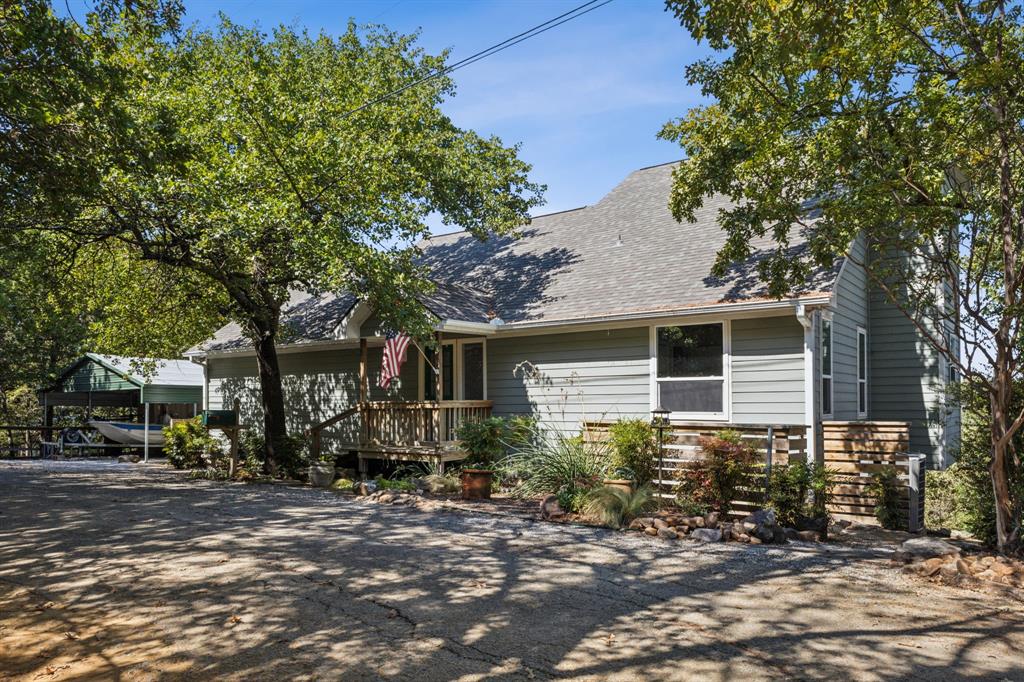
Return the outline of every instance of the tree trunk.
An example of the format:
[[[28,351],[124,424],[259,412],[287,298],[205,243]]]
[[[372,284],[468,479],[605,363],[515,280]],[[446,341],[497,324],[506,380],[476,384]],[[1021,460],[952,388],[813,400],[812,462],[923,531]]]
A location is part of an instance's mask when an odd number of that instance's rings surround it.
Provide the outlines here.
[[[997,544],[1000,552],[1007,554],[1014,553],[1020,546],[1020,529],[1017,524],[1010,482],[1009,456],[1010,442],[1015,434],[1010,430],[1013,419],[1011,415],[1012,401],[1012,382],[996,378],[996,391],[991,395],[992,419],[991,429],[992,447],[992,460],[990,464],[990,470],[994,499]]]
[[[282,381],[276,349],[276,324],[257,324],[259,336],[255,343],[261,390],[261,398],[264,415],[264,451],[267,470],[272,476],[277,474],[286,448],[288,447]]]

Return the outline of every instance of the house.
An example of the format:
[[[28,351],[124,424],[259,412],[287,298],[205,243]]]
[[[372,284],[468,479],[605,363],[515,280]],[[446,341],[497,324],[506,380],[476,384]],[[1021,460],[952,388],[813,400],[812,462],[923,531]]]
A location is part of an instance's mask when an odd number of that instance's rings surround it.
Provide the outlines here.
[[[926,453],[935,467],[946,464],[959,433],[959,414],[943,402],[950,374],[908,321],[870,286],[862,269],[846,258],[813,274],[801,288],[782,300],[769,296],[755,269],[758,253],[719,279],[708,274],[725,237],[715,220],[725,198],[708,199],[692,224],[676,223],[667,207],[674,163],[636,170],[593,206],[535,217],[518,238],[494,237],[484,243],[463,232],[429,238],[421,246],[439,287],[421,301],[436,317],[441,354],[411,348],[399,380],[386,392],[377,387],[383,332],[371,308],[348,294],[295,294],[283,316],[291,335],[279,350],[290,428],[304,429],[342,413],[346,416],[324,432],[324,447],[355,448],[368,458],[407,451],[397,446],[427,447],[450,439],[457,421],[471,416],[533,413],[546,428],[576,433],[585,419],[648,418],[657,404],[671,411],[673,421],[718,425],[799,426],[815,435],[806,441],[808,457],[821,449],[821,424],[829,420],[910,420],[912,452]],[[190,354],[206,365],[205,407],[220,410],[241,399],[245,419],[255,419],[259,410],[256,358],[238,327],[230,324]],[[794,256],[805,246],[794,234]],[[763,251],[773,247],[767,240],[753,245]],[[369,381],[360,382],[361,359]]]

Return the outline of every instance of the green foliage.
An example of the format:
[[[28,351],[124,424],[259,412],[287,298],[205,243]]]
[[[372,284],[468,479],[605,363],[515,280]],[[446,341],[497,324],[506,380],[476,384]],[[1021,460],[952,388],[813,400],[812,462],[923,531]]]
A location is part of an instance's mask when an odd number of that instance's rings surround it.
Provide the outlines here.
[[[961,446],[954,464],[944,471],[930,470],[926,472],[925,497],[925,508],[926,525],[931,528],[947,528],[967,531],[987,544],[996,544],[995,506],[990,472],[991,452],[987,407],[975,400],[968,402],[962,415]],[[1024,470],[1015,467],[1010,477],[1011,489],[1016,500],[1024,500]],[[1015,446],[1018,452],[1024,451],[1024,434],[1015,436]],[[1021,508],[1017,507],[1013,517],[1016,524],[1021,526]]]
[[[899,529],[901,525],[901,512],[902,504],[900,496],[902,486],[897,469],[888,467],[873,474],[871,482],[867,488],[868,493],[875,498],[875,516],[884,529]]]
[[[468,467],[486,469],[490,467],[505,454],[508,434],[508,424],[506,420],[500,417],[489,417],[481,420],[468,420],[461,423],[457,431],[457,437],[461,442],[461,447],[468,453],[468,457],[463,461],[463,465]]]
[[[828,518],[827,506],[831,503],[836,477],[835,472],[820,463],[810,465],[801,461],[788,464],[777,464],[772,467],[768,488],[766,492],[766,504],[775,510],[780,523],[785,526],[796,526],[799,517]]]
[[[1008,551],[1024,537],[1019,460],[1009,447],[1020,409],[1011,389],[1024,379],[1024,292],[1019,265],[1024,257],[1024,126],[1024,4],[987,1],[870,3],[857,0],[795,3],[737,0],[668,0],[668,8],[692,35],[717,53],[688,67],[687,80],[701,88],[708,101],[665,125],[660,136],[681,144],[686,159],[675,171],[669,206],[678,220],[692,220],[707,197],[721,193],[733,202],[717,214],[726,236],[711,275],[732,278],[748,262],[769,285],[769,293],[781,297],[807,285],[809,275],[850,253],[884,297],[925,331],[919,339],[946,357],[985,404],[995,406],[986,423],[1000,548]],[[858,255],[860,236],[868,253]]]
[[[223,20],[216,28],[178,31],[179,2],[100,2],[84,24],[56,18],[43,0],[24,0],[3,24],[3,73],[13,78],[0,94],[5,120],[32,133],[4,138],[21,146],[0,148],[0,190],[5,226],[33,241],[41,235],[58,235],[67,254],[94,244],[116,245],[128,256],[120,273],[107,273],[97,290],[116,294],[130,305],[112,306],[127,319],[146,319],[132,300],[163,291],[166,278],[194,304],[177,310],[189,332],[222,314],[237,322],[253,342],[260,367],[267,467],[293,469],[294,443],[289,443],[275,344],[293,333],[281,320],[281,310],[295,288],[316,293],[345,290],[373,303],[387,326],[423,337],[433,326],[419,299],[433,288],[415,244],[429,232],[429,215],[477,236],[508,235],[526,223],[544,188],[530,182],[517,148],[457,127],[441,108],[455,89],[443,72],[447,54],[427,55],[414,37],[350,24],[341,36],[313,35],[281,26],[269,33]],[[361,106],[389,91],[417,82],[399,96],[371,106]],[[141,334],[127,334],[133,346],[145,340]],[[140,271],[152,281],[136,281]]]
[[[654,495],[652,489],[645,484],[631,491],[627,491],[617,487],[605,486],[598,487],[590,492],[585,509],[587,514],[596,518],[604,525],[614,529],[620,528],[652,507],[654,502]]]
[[[409,479],[387,479],[379,475],[373,479],[379,490],[388,490],[404,492],[413,492],[417,489],[415,483]]]
[[[164,452],[170,464],[178,469],[193,469],[206,466],[207,462],[212,462],[223,455],[223,448],[221,442],[210,434],[197,418],[195,419],[178,421],[172,426],[164,427],[163,431],[165,438]]]
[[[537,420],[528,416],[516,416],[511,418],[489,417],[484,419],[465,421],[460,424],[457,433],[457,437],[469,455],[462,463],[465,467],[488,469],[493,468],[509,451],[529,444],[534,437]]]
[[[331,484],[330,489],[341,492],[353,492],[357,490],[359,486],[358,482],[350,479],[342,478],[338,478]]]
[[[452,493],[458,492],[461,488],[461,482],[457,475],[448,473],[446,474],[428,474],[421,479],[425,489],[431,494]]]
[[[607,447],[599,443],[587,443],[580,437],[538,435],[534,440],[513,452],[507,459],[507,465],[521,476],[521,481],[513,491],[514,495],[524,498],[532,498],[552,493],[558,496],[563,509],[577,511],[583,508],[587,492],[600,484],[607,472],[608,454]]]
[[[679,481],[675,491],[680,505],[693,509],[705,509],[727,513],[731,508],[732,502],[737,499],[739,490],[749,475],[757,454],[752,447],[743,443],[741,434],[733,430],[723,430],[713,437],[701,437],[700,442],[702,457],[700,461],[690,463],[677,469],[676,475]]]
[[[609,430],[612,450],[612,467],[615,475],[630,479],[641,486],[651,482],[655,477],[659,445],[656,431],[647,421],[640,419],[628,419],[616,422]]]

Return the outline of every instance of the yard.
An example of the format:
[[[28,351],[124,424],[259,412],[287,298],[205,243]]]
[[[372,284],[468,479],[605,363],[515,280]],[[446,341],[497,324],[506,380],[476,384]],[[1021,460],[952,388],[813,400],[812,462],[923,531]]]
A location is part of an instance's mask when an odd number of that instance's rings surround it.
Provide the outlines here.
[[[755,546],[738,544],[668,543],[645,536],[472,513],[436,512],[376,505],[306,488],[192,481],[159,465],[36,461],[0,464],[0,679],[285,679],[657,678],[662,679],[1024,679],[1024,609],[1019,601],[922,582],[888,567],[887,550],[828,545]]]

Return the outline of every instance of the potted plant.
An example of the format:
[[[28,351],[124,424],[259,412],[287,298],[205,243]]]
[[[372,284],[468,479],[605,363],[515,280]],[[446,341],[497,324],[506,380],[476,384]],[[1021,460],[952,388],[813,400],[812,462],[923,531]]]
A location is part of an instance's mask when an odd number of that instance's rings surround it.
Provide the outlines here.
[[[308,476],[312,486],[324,488],[330,487],[335,478],[335,468],[334,457],[330,455],[321,455],[320,459],[310,464],[308,471]]]
[[[508,425],[503,418],[491,417],[483,420],[462,422],[457,433],[462,448],[468,455],[463,461],[461,477],[463,499],[489,499],[491,495],[495,461],[504,455]]]

